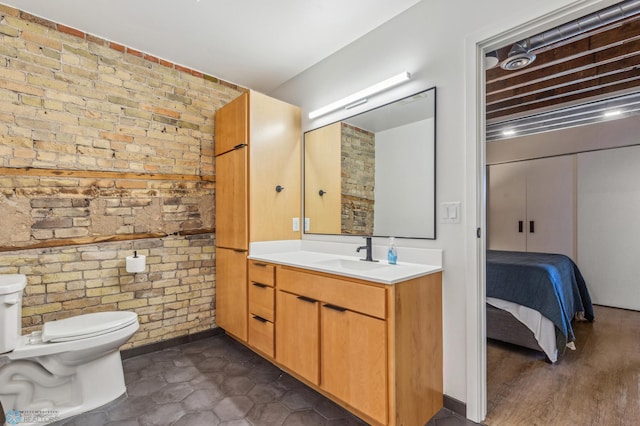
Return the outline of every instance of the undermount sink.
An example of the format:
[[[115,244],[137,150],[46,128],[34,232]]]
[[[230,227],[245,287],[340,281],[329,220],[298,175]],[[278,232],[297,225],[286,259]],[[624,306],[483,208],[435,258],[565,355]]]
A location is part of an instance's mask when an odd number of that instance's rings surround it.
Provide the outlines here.
[[[332,268],[337,268],[361,271],[368,271],[381,269],[390,267],[388,264],[368,261],[353,260],[349,259],[337,258],[335,259],[328,259],[316,262],[317,266],[318,265],[324,266]]]

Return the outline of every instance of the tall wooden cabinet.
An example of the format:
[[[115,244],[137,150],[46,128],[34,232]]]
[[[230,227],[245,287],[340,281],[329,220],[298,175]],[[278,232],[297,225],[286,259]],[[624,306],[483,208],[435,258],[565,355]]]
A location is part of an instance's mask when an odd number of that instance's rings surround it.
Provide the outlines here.
[[[250,242],[260,241],[300,239],[300,229],[293,230],[293,220],[300,221],[301,163],[301,117],[299,108],[251,90],[216,111],[214,144],[216,175],[215,210],[216,218],[216,323],[228,332],[243,341],[247,341],[249,334],[249,320],[247,256]],[[263,328],[253,328],[254,335],[261,337],[269,328],[267,323]]]
[[[489,166],[488,175],[489,184],[488,199],[488,249],[554,253],[564,254],[575,260],[576,248],[576,160],[574,154],[556,157],[493,165]]]

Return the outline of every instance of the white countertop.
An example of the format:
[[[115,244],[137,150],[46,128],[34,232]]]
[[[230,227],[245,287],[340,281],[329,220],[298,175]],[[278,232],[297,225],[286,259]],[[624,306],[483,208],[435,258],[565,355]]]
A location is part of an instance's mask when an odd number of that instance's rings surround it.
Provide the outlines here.
[[[347,251],[356,252],[352,244],[307,242],[296,240],[294,241],[282,241],[251,243],[248,259],[300,268],[315,271],[328,273],[385,284],[393,284],[426,275],[442,271],[441,262],[437,265],[425,263],[404,262],[400,261],[395,265],[391,265],[385,260],[374,262],[361,261],[361,257],[345,255]],[[441,260],[441,250],[436,250],[440,254],[425,249],[424,256],[411,252],[411,257],[420,260],[436,262],[439,256]],[[381,259],[375,255],[385,248],[374,245],[374,259]],[[400,258],[402,250],[398,248]],[[410,249],[415,251],[420,249]],[[409,256],[409,252],[405,253]]]

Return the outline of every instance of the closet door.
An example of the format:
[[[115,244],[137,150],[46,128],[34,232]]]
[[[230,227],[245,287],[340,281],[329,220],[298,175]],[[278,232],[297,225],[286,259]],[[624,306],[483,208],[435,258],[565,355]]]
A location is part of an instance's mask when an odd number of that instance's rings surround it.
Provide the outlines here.
[[[576,233],[576,195],[576,156],[568,155],[528,161],[527,176],[527,222],[525,227],[527,232],[527,251],[532,252],[558,253],[567,255],[575,261]]]
[[[526,177],[527,161],[494,165],[488,167],[489,176],[488,211],[488,249],[493,250],[527,251],[527,245],[525,225],[526,221]]]
[[[628,147],[578,154],[578,265],[586,281],[593,303],[596,304],[640,311],[640,293],[638,283],[638,264],[640,249],[640,219],[640,146]]]

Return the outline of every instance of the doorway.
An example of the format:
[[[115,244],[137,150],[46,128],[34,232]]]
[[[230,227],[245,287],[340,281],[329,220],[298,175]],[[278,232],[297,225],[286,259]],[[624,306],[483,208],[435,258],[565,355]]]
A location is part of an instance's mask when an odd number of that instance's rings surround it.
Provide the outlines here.
[[[474,217],[476,221],[468,224],[467,274],[470,278],[468,289],[467,346],[467,417],[477,422],[484,420],[487,408],[486,365],[486,320],[485,307],[486,285],[485,279],[486,239],[484,232],[487,224],[486,201],[487,192],[486,183],[486,136],[485,83],[484,58],[485,54],[502,46],[513,43],[606,7],[616,3],[612,1],[584,1],[561,8],[531,20],[525,24],[494,35],[476,35],[467,39],[467,61],[475,65],[467,69],[467,79],[469,86],[467,93],[467,143],[468,185],[467,205],[471,206],[468,217]]]

